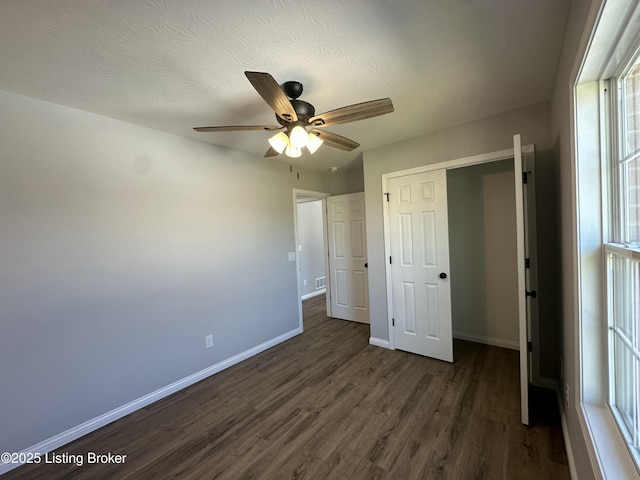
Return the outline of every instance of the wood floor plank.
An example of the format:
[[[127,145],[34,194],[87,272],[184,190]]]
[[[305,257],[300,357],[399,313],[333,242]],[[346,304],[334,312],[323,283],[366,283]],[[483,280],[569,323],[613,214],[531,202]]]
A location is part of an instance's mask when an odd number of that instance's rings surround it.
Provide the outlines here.
[[[505,479],[569,479],[569,474],[554,392],[531,390],[531,427],[520,425],[518,352],[455,340],[453,364],[369,345],[369,326],[326,317],[324,295],[303,302],[305,333],[102,428],[56,451],[86,456],[88,452],[127,454],[127,461],[120,465],[27,465],[5,474],[1,480],[166,479],[313,479]]]
[[[334,449],[330,456],[318,465],[316,472],[310,478],[310,480],[345,479],[349,479],[353,478],[353,473],[362,459],[358,456],[347,449]]]

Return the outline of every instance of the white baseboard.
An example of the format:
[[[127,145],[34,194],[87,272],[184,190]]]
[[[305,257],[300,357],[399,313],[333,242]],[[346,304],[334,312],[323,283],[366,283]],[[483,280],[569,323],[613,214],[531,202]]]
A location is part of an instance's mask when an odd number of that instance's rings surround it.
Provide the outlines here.
[[[388,349],[392,349],[388,340],[385,340],[374,337],[370,337],[369,342],[372,345]]]
[[[516,341],[514,341],[479,335],[463,332],[457,331],[453,331],[453,338],[455,338],[488,345],[515,350],[519,350],[519,343]]]
[[[283,342],[301,333],[302,328],[296,328],[277,337],[238,354],[200,371],[101,415],[43,441],[24,450],[19,453],[43,455],[71,442],[144,407],[183,389],[236,364]],[[0,475],[20,466],[20,464],[8,464],[0,462]]]
[[[556,388],[556,395],[561,418],[561,424],[566,453],[570,476],[571,479],[576,480],[578,479],[569,435],[567,421],[561,392],[559,388]]]
[[[324,288],[319,290],[318,290],[301,296],[301,300],[305,300],[319,295],[327,293],[326,292],[326,288]]]

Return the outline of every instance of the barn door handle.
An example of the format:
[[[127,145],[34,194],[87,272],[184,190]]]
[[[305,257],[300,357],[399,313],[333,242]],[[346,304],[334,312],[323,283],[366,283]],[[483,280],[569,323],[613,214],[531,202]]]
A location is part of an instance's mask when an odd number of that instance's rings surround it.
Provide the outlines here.
[[[447,274],[443,272],[439,274],[439,276],[441,279],[445,279],[447,278]]]

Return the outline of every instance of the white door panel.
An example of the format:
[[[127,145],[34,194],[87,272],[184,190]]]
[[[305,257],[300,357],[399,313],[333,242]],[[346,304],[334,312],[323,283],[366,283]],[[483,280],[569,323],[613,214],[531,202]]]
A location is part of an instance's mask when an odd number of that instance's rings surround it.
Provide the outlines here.
[[[365,323],[369,323],[368,279],[366,267],[367,259],[364,193],[352,194],[328,197],[327,201],[329,237],[330,302],[332,317]]]
[[[389,214],[391,257],[391,273],[395,348],[452,362],[453,358],[449,272],[449,261],[446,174],[446,170],[437,170],[389,179],[387,187],[389,192]]]
[[[525,206],[523,188],[523,160],[520,135],[516,134],[513,139],[514,145],[514,166],[516,214],[516,241],[517,263],[518,312],[519,322],[520,375],[521,397],[521,420],[523,424],[529,425],[529,403],[528,396],[529,374],[528,335],[528,313],[526,295],[527,286],[526,281],[526,271],[525,267],[526,247]]]

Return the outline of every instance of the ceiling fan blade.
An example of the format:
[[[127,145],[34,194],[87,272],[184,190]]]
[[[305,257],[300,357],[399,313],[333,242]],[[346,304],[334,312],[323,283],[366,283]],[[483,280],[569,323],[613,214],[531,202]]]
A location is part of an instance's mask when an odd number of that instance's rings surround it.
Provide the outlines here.
[[[290,122],[297,121],[297,115],[294,108],[284,92],[272,76],[268,73],[245,71],[246,76],[253,86],[266,102],[274,111],[282,119]]]
[[[352,140],[342,136],[329,131],[313,129],[310,133],[316,135],[321,139],[322,139],[325,145],[336,148],[346,151],[351,151],[360,146],[360,144]]]
[[[280,153],[272,147],[270,147],[265,154],[264,157],[271,157],[278,156]]]
[[[284,128],[283,126],[267,125],[248,125],[246,126],[220,126],[198,127],[194,127],[194,130],[201,132],[215,132],[236,131],[259,130],[265,131],[269,131],[278,130]]]
[[[395,111],[393,105],[389,98],[382,99],[374,100],[343,107],[317,115],[309,119],[309,123],[316,127],[321,127],[334,125],[357,121],[382,115]]]

